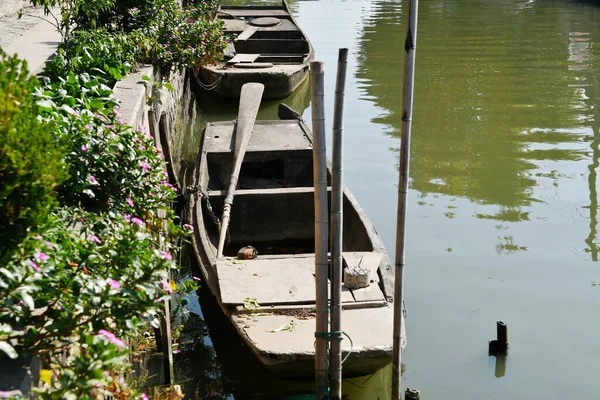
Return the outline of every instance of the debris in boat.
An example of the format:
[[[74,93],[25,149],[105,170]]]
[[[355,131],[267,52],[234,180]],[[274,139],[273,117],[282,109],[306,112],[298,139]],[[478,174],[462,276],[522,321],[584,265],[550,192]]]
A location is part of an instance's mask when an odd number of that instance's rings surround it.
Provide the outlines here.
[[[316,317],[316,309],[314,308],[309,309],[305,308],[299,309],[292,309],[276,310],[276,314],[281,315],[285,315],[294,317],[298,319],[304,320],[314,318]]]
[[[231,257],[226,257],[226,259],[234,264],[244,264],[244,260],[241,260],[237,258]]]
[[[294,328],[296,324],[294,320],[291,320],[290,323],[281,325],[279,328],[273,329],[267,329],[266,331],[272,333],[286,331],[292,331]]]
[[[363,288],[370,286],[370,269],[359,266],[352,266],[344,269],[344,286],[351,290]]]
[[[238,251],[237,256],[239,260],[243,260],[254,259],[258,254],[257,249],[252,246],[247,246],[243,247]]]

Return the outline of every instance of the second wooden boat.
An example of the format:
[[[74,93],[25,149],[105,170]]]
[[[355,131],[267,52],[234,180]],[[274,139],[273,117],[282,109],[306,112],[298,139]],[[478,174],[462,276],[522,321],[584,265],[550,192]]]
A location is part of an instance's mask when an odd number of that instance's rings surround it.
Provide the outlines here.
[[[289,96],[308,75],[309,63],[315,58],[312,46],[295,21],[286,2],[282,1],[282,5],[264,6],[246,6],[220,5],[215,18],[223,21],[225,27],[224,34],[234,38],[225,53],[224,60],[216,64],[201,67],[199,74],[202,85],[208,87],[221,97],[239,98],[242,85],[251,81],[265,84],[264,99],[279,99]]]
[[[218,215],[223,207],[231,172],[235,139],[235,125],[232,121],[208,123],[205,129],[201,149],[198,156],[195,175],[196,192],[190,198],[190,221],[194,226],[193,245],[203,277],[227,317],[248,346],[267,369],[280,376],[298,378],[314,376],[315,286],[313,161],[311,133],[301,119],[277,121],[256,121],[241,169],[230,221],[230,240],[224,251],[224,257],[217,258],[219,231]],[[343,366],[344,376],[367,375],[392,362],[393,303],[394,268],[373,225],[348,189],[344,187],[343,248],[343,267],[360,266],[370,270],[371,281],[369,287],[353,290],[342,287],[342,328],[351,340],[345,338],[342,343],[344,356],[350,354]],[[258,252],[256,259],[237,259],[238,249],[252,245]]]

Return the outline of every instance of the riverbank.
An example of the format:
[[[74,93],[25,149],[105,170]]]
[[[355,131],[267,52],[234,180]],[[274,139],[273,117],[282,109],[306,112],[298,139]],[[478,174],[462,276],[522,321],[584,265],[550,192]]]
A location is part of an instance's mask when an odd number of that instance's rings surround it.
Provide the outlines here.
[[[0,168],[10,180],[1,193],[6,211],[15,209],[21,187],[32,187],[31,192],[42,189],[48,194],[23,199],[23,209],[30,213],[30,219],[17,218],[0,220],[5,235],[18,226],[20,230],[2,250],[2,274],[9,279],[0,286],[3,303],[1,316],[0,345],[2,359],[33,355],[40,359],[39,378],[30,374],[30,383],[36,390],[55,395],[96,396],[100,389],[124,399],[140,394],[129,379],[123,380],[129,346],[134,360],[141,344],[148,350],[148,341],[139,334],[161,324],[162,338],[169,337],[169,311],[160,308],[197,287],[193,280],[178,282],[174,257],[177,238],[189,233],[171,209],[177,190],[164,167],[169,165],[168,143],[181,111],[190,107],[182,103],[185,75],[179,72],[197,62],[196,51],[211,55],[222,46],[216,29],[201,16],[207,4],[189,11],[168,0],[161,5],[150,3],[114,16],[127,19],[143,10],[143,21],[129,21],[127,27],[137,23],[137,30],[117,32],[64,29],[54,42],[47,22],[29,23],[25,20],[19,27],[3,25],[12,35],[5,43],[10,56],[0,52],[0,91],[9,102],[0,104],[0,116],[11,123],[0,128],[2,147],[19,157],[2,157]],[[184,49],[163,50],[165,45],[150,27],[155,23],[167,31],[173,23],[173,33],[200,41],[197,32],[214,35],[191,53]],[[24,383],[10,378],[1,380],[3,390],[24,389]],[[43,168],[42,158],[61,173],[41,171],[49,179],[39,180],[35,168]],[[29,71],[43,77],[42,82],[27,76],[27,68],[13,53],[28,61]],[[182,20],[196,26],[180,33]],[[142,38],[147,47],[142,52],[135,43]],[[156,66],[142,66],[149,55]],[[53,59],[44,66],[44,62],[54,53]],[[74,22],[80,15],[69,14]],[[208,51],[204,45],[218,46]],[[60,43],[61,35],[69,39]],[[34,128],[25,127],[25,120]]]

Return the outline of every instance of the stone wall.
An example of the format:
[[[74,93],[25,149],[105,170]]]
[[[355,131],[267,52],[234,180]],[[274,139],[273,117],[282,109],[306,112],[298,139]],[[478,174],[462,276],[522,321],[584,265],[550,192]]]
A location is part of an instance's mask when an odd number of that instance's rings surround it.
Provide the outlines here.
[[[130,125],[139,130],[146,130],[154,137],[158,147],[163,149],[171,180],[179,183],[178,173],[180,169],[179,163],[181,159],[182,143],[185,137],[193,133],[196,116],[195,98],[189,85],[185,72],[173,73],[169,81],[174,91],[169,91],[161,83],[160,73],[152,65],[146,65],[141,68],[139,72],[130,74],[114,86],[114,94],[121,101],[120,108],[121,118],[125,124]]]

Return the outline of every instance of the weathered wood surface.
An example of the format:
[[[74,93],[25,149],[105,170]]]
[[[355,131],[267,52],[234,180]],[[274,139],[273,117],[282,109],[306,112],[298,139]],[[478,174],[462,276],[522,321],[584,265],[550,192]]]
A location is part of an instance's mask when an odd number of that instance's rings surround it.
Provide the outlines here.
[[[247,25],[249,26],[246,26],[241,34],[237,36],[237,40],[240,41],[246,40],[250,38],[253,34],[257,32],[259,28],[258,26],[253,26]]]
[[[262,352],[274,354],[300,354],[314,357],[314,334],[315,322],[314,318],[302,319],[284,315],[262,315],[249,318],[242,316],[233,316],[234,322],[239,325],[256,348]],[[366,309],[344,310],[342,316],[345,331],[353,340],[353,354],[348,361],[354,358],[360,359],[361,354],[374,350],[388,352],[388,360],[391,361],[392,342],[391,337],[388,333],[392,331],[393,320],[392,315],[392,308],[390,306]],[[345,353],[351,349],[349,340],[342,340],[342,347]],[[291,330],[276,330],[288,324],[293,320],[293,326]]]
[[[227,61],[228,64],[242,63],[243,62],[251,63],[257,60],[260,56],[260,54],[236,54],[234,57]]]
[[[249,69],[264,69],[271,68],[275,65],[273,63],[263,62],[241,62],[234,64],[235,69],[236,68]]]
[[[236,305],[243,304],[246,298],[255,299],[260,305],[283,304],[315,304],[314,255],[301,255],[288,258],[261,258],[250,260],[238,260],[234,262],[228,259],[217,261],[217,269],[222,303]],[[342,286],[342,302],[378,302],[386,300],[377,283],[371,283],[370,287],[352,290]],[[376,257],[369,253],[351,252],[343,254],[343,258],[379,260],[382,256]],[[377,275],[377,267],[371,274]]]
[[[279,121],[272,123],[266,123],[263,121],[257,121],[253,129],[253,133],[248,144],[248,152],[283,150],[296,150],[303,149],[310,150],[312,145],[296,121]],[[211,140],[206,143],[205,152],[220,152],[227,153],[232,151],[233,147],[232,139],[234,130],[234,125],[231,121],[227,123],[209,123],[206,128],[206,134]],[[281,134],[282,130],[287,134]]]
[[[302,258],[297,258],[290,262],[286,259],[246,260],[238,264],[228,260],[217,260],[217,267],[221,297],[223,304],[243,304],[246,298],[255,299],[261,305],[275,304],[314,303],[315,299],[314,256]]]
[[[352,291],[355,301],[372,301],[383,300],[385,299],[383,293],[380,288],[377,284],[372,283],[371,285],[365,288],[356,289]]]

